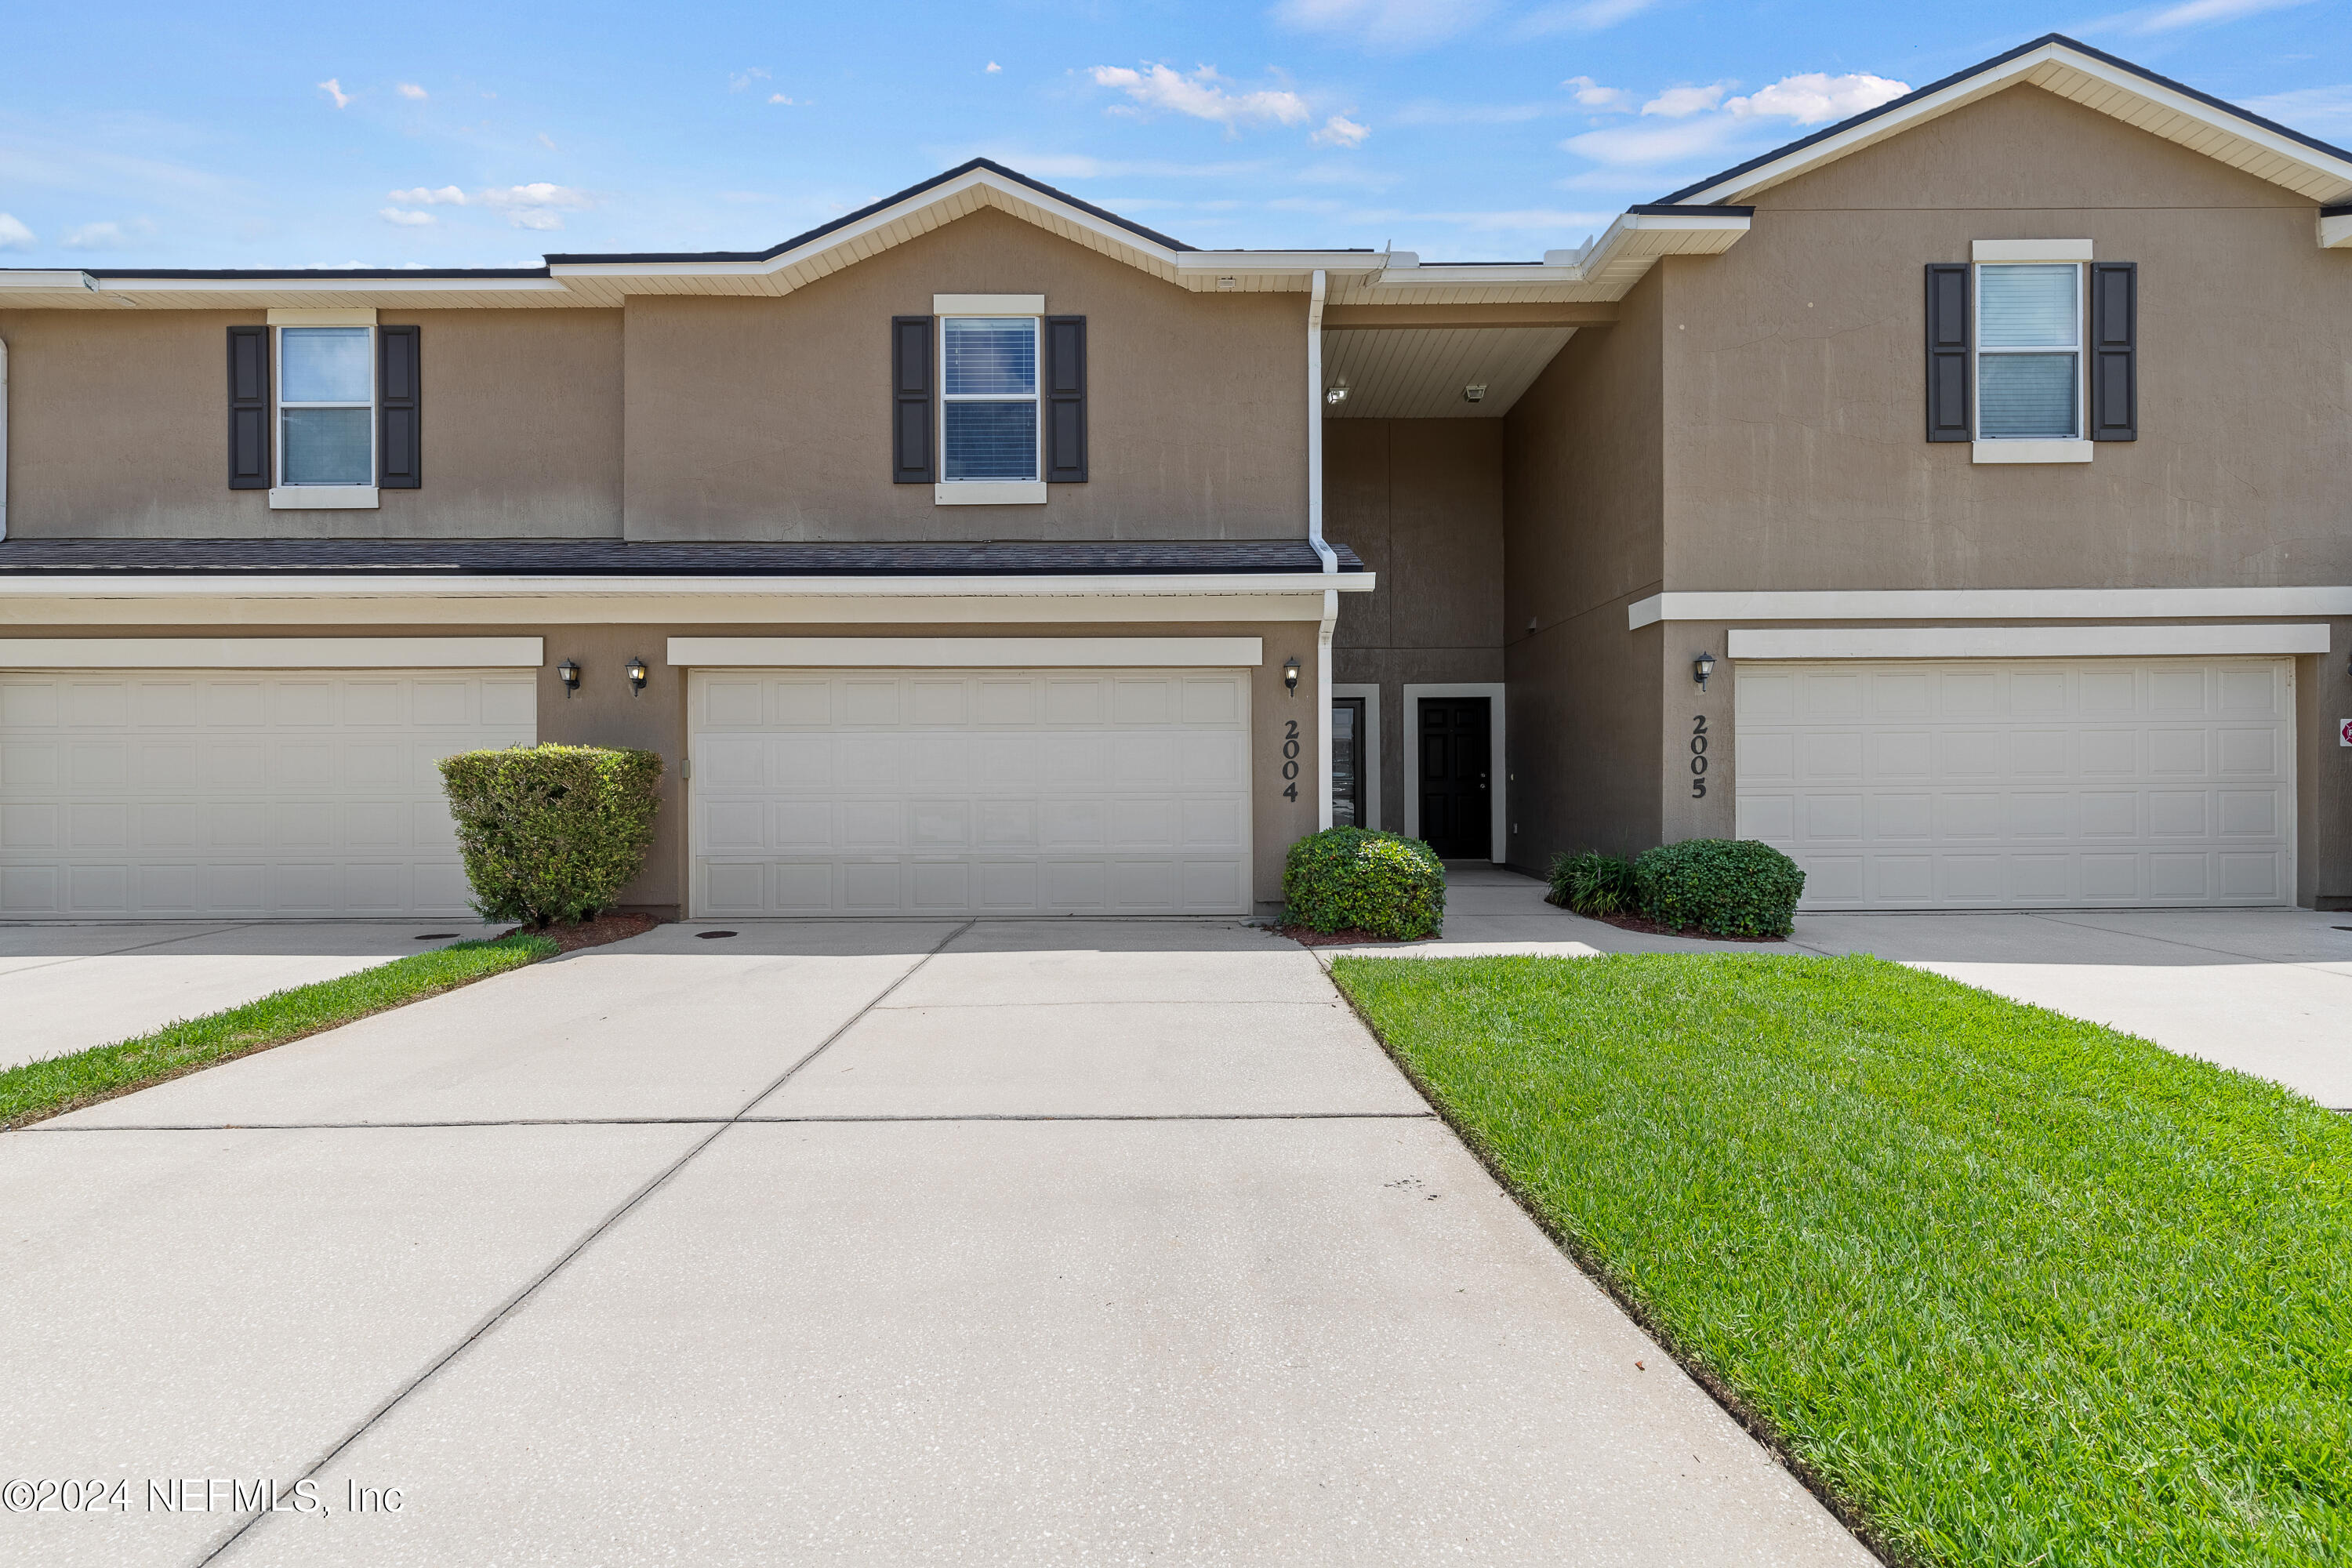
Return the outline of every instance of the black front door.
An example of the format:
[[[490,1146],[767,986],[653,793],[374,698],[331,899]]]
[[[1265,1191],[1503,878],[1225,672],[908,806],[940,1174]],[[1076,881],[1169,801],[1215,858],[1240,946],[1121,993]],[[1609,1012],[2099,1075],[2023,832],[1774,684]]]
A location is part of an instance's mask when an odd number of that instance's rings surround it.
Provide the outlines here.
[[[1490,767],[1490,698],[1437,698],[1420,700],[1419,773],[1421,837],[1444,858],[1485,859],[1491,856]]]

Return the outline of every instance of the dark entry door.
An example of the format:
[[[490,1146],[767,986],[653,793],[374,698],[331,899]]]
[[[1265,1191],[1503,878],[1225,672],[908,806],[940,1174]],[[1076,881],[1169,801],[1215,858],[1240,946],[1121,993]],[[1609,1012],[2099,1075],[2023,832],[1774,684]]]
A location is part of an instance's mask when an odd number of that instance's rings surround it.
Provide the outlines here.
[[[1420,703],[1419,772],[1421,836],[1444,858],[1489,858],[1491,854],[1490,698],[1423,698]]]

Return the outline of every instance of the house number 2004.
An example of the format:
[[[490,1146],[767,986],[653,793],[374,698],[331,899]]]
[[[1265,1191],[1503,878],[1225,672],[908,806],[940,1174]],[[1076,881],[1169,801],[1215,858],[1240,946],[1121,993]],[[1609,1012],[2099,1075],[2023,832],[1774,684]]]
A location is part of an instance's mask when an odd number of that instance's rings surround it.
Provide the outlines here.
[[[1706,773],[1707,769],[1706,751],[1708,743],[1706,715],[1696,715],[1690,742],[1691,798],[1704,798],[1706,794]]]
[[[1301,752],[1298,724],[1296,720],[1286,721],[1286,735],[1283,748],[1284,763],[1281,775],[1286,782],[1283,794],[1285,798],[1295,802],[1297,798],[1297,781],[1299,770],[1298,758]]]

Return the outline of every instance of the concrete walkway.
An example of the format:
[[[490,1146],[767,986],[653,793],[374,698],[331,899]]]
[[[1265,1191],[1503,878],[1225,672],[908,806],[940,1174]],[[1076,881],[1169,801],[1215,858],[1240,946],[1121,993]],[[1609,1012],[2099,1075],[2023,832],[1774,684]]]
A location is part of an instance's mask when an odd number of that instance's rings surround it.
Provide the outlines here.
[[[480,937],[499,930],[471,919],[400,922],[351,921],[34,923],[0,924],[0,1068],[143,1035],[174,1021],[234,1006],[279,989],[330,979],[458,937]]]
[[[1496,867],[1450,866],[1448,914],[1442,941],[1402,948],[1317,950],[1327,957],[1347,950],[1443,956],[1663,952],[1866,953],[1918,965],[1992,992],[2140,1036],[2170,1049],[2278,1081],[2333,1109],[2352,1110],[2352,915],[2291,910],[1801,914],[1787,943],[1728,943],[1632,932],[1546,905],[1543,882]]]
[[[0,1561],[105,1563],[1144,1563],[1869,1564],[1868,1555],[1549,1245],[1410,1090],[1302,949],[1235,923],[764,923],[714,941],[688,925],[546,963],[1,1138],[0,1422],[11,1476],[127,1479],[122,1512],[0,1514]],[[313,1482],[329,1515],[241,1512],[230,1479]],[[368,1489],[399,1489],[399,1511],[348,1511]],[[208,1512],[151,1509],[149,1479],[203,1508]]]

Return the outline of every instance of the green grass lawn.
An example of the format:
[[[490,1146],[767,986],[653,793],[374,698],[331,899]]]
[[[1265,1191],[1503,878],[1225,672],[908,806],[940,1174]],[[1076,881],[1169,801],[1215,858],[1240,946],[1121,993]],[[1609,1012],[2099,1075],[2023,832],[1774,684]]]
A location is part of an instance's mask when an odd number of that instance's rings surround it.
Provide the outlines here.
[[[546,957],[560,951],[547,937],[518,933],[493,942],[466,942],[407,956],[339,978],[277,992],[243,1005],[168,1026],[150,1035],[0,1070],[0,1130],[19,1126],[229,1058],[287,1042]]]
[[[2352,1123],[2284,1089],[2166,1052],[2147,1043],[1877,959],[1670,954],[1578,959],[1338,959],[1335,977],[1435,1101],[1563,1238],[1678,1354],[1759,1419],[1899,1560],[1935,1564],[2352,1564]]]

